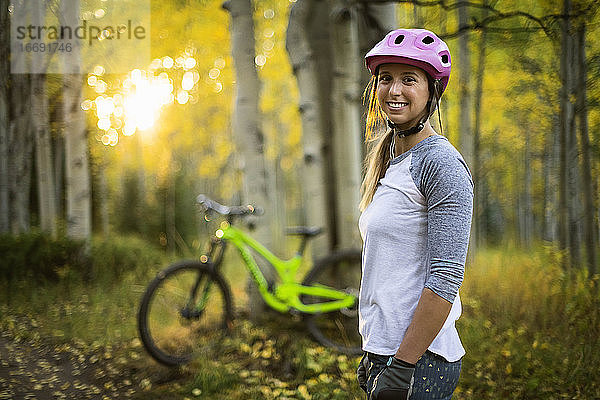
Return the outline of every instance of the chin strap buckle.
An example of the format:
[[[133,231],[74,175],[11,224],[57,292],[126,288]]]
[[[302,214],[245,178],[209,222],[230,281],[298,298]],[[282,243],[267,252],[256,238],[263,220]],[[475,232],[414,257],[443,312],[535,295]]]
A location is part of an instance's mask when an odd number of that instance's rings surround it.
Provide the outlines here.
[[[405,137],[410,135],[415,134],[423,130],[425,124],[424,122],[420,122],[416,125],[413,127],[406,130],[399,130],[396,125],[392,121],[388,119],[387,121],[388,125],[398,136],[399,137]]]

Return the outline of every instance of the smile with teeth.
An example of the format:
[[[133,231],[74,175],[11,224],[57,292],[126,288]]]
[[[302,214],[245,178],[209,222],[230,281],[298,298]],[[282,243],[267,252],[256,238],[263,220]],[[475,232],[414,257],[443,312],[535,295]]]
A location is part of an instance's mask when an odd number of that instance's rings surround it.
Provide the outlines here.
[[[404,102],[387,102],[387,104],[390,108],[395,109],[399,109],[408,106],[408,103]]]

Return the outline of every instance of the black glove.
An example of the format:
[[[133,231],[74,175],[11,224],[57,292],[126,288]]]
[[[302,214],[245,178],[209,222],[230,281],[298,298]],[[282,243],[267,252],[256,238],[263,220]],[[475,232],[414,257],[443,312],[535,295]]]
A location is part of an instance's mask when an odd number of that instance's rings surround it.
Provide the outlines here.
[[[361,359],[359,363],[359,365],[357,369],[357,378],[360,388],[366,392],[367,392],[367,369],[366,365],[368,361],[367,358],[367,354],[365,353]]]
[[[375,378],[369,400],[407,400],[411,394],[413,382],[413,377],[416,366],[391,356],[387,364]]]

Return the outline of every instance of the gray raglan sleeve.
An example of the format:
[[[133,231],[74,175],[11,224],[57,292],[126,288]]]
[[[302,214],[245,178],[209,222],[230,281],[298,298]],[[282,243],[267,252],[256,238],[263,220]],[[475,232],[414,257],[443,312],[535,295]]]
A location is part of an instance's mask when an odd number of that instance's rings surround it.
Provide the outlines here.
[[[427,200],[428,214],[428,245],[430,269],[425,286],[444,299],[452,303],[456,296],[463,280],[473,209],[473,182],[468,168],[464,160],[456,150],[442,147],[429,152],[424,158],[421,170],[421,190]]]

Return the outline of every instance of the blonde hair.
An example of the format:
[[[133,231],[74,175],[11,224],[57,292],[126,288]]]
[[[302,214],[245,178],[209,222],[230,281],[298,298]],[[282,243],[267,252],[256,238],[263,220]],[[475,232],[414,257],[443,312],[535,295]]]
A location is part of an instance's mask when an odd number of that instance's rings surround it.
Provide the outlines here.
[[[378,182],[384,175],[390,160],[390,147],[393,136],[393,130],[387,127],[387,120],[377,99],[377,76],[373,75],[365,89],[363,96],[363,104],[368,104],[366,120],[365,139],[368,150],[364,165],[365,175],[361,185],[361,199],[359,204],[359,208],[361,212],[370,204],[376,190]]]

